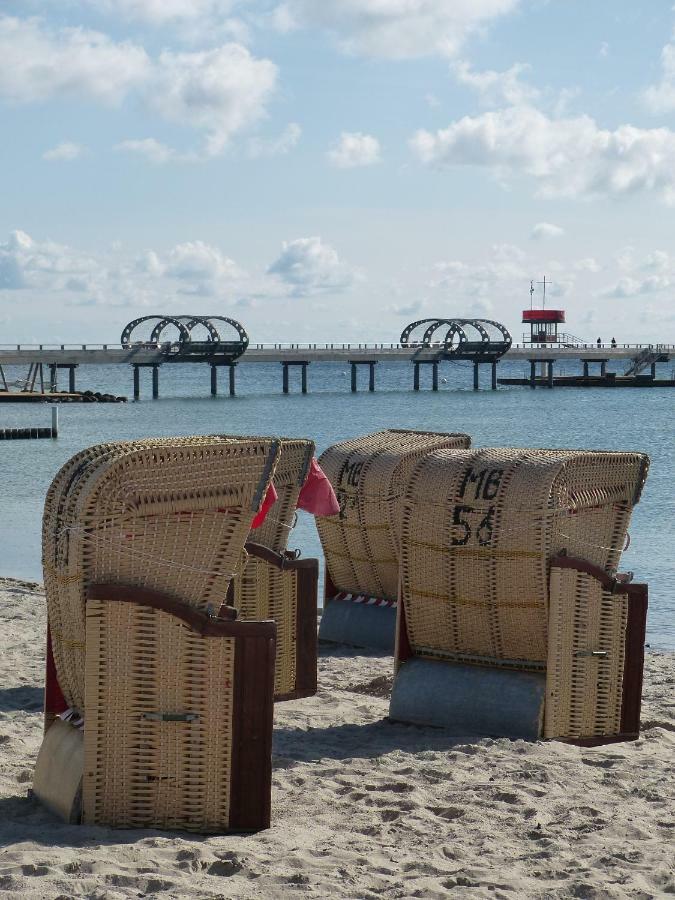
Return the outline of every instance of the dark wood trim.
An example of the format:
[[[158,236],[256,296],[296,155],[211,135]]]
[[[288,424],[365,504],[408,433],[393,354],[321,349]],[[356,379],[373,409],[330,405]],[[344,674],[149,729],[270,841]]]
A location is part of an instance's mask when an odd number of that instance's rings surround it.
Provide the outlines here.
[[[333,581],[328,570],[326,562],[324,557],[324,601],[323,605],[325,609],[326,603],[330,602],[338,592],[338,590]]]
[[[49,623],[47,626],[46,651],[44,706],[44,731],[46,732],[56,717],[68,708],[68,704],[60,688],[53,652]]]
[[[626,733],[622,732],[618,734],[571,739],[561,739],[557,738],[551,739],[564,743],[581,747],[594,747],[608,744],[638,740],[639,734],[635,732]]]
[[[311,568],[314,566],[315,560],[311,559],[304,559],[296,558],[295,554],[291,551],[287,551],[283,553],[279,553],[264,545],[253,542],[246,542],[245,549],[248,554],[264,561],[280,570]]]
[[[317,690],[317,665],[318,649],[317,626],[318,574],[318,560],[305,560],[312,563],[312,567],[304,567],[297,572],[296,621],[296,681],[295,690],[291,695],[277,696],[276,700],[287,699],[295,699],[315,695]]]
[[[127,602],[158,609],[168,613],[182,620],[196,633],[205,636],[248,637],[276,638],[276,625],[273,621],[255,622],[235,621],[209,615],[169,595],[150,589],[113,583],[91,584],[87,593],[87,600]]]
[[[235,656],[230,799],[229,825],[232,831],[258,831],[269,827],[271,817],[272,737],[273,733],[275,638],[246,637],[236,641]]]
[[[614,593],[627,593],[630,587],[630,583],[621,582],[609,574],[602,568],[586,560],[559,554],[551,559],[550,566],[565,569],[572,569],[590,575],[600,582],[603,588]]]
[[[639,734],[640,722],[644,661],[644,649],[646,633],[646,622],[648,603],[648,586],[644,584],[628,584],[628,614],[625,643],[625,653],[621,723],[621,732]]]
[[[396,642],[396,654],[395,663],[397,666],[411,657],[413,653],[407,630],[405,607],[402,596],[402,591],[399,589],[397,612],[397,619],[396,626],[398,631]]]

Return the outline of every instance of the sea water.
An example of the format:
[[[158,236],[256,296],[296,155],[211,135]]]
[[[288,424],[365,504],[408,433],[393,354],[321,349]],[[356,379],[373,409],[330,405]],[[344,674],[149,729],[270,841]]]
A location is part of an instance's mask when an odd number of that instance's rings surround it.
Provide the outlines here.
[[[379,363],[376,367],[377,392],[367,393],[367,369],[359,372],[360,393],[351,394],[348,364],[314,363],[308,367],[309,394],[300,395],[300,372],[291,368],[291,395],[281,394],[281,364],[243,363],[237,366],[237,397],[227,396],[227,369],[219,371],[221,396],[210,397],[210,368],[203,364],[165,364],[160,371],[160,399],[152,400],[150,370],[141,370],[142,400],[125,404],[72,404],[59,406],[60,432],[57,440],[0,441],[0,575],[41,580],[40,527],[45,491],[60,466],[80,449],[97,442],[155,436],[221,433],[298,436],[314,438],[318,452],[338,440],[389,427],[467,432],[475,445],[644,451],[651,457],[651,467],[642,500],[635,509],[630,528],[631,543],[622,558],[622,567],[650,585],[648,640],[652,646],[675,648],[675,545],[672,516],[675,497],[674,414],[675,391],[668,388],[553,388],[500,387],[498,391],[489,391],[489,366],[484,369],[480,392],[472,391],[472,366],[460,363],[441,364],[439,392],[431,392],[431,367],[421,367],[421,391],[412,392],[412,365],[405,363]],[[77,370],[78,388],[129,395],[133,389],[130,366],[82,366]],[[1,404],[0,427],[45,426],[51,422],[50,408],[40,405]],[[301,513],[288,545],[300,548],[304,556],[322,556],[313,518]],[[523,376],[528,363],[501,361],[499,376]],[[576,374],[582,369],[579,360],[555,366],[555,374]],[[25,374],[24,369],[5,367],[8,380]]]

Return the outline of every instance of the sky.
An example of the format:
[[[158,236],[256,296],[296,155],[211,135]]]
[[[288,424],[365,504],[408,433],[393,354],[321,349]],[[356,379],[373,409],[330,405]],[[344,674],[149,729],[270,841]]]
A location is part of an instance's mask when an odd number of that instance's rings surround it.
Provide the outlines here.
[[[0,343],[116,342],[126,322],[148,314],[232,316],[243,323],[252,341],[396,341],[407,322],[430,317],[482,317],[502,322],[521,340],[521,311],[530,306],[530,281],[550,280],[546,305],[567,310],[566,332],[588,340],[675,342],[675,11],[670,0],[229,0],[0,0]]]

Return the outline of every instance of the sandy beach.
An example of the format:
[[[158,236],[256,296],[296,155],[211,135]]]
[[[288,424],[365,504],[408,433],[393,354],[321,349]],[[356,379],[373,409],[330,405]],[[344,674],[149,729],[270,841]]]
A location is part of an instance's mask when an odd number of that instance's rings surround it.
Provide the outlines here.
[[[292,897],[395,898],[421,897],[650,898],[675,894],[675,654],[648,651],[641,738],[635,742],[584,750],[562,744],[450,737],[442,731],[390,724],[386,718],[393,660],[322,647],[319,668],[320,691],[314,698],[276,705],[274,746],[273,823],[270,830],[251,836],[198,837],[193,835],[61,825],[29,797],[33,767],[41,739],[45,606],[41,585],[0,578],[0,892],[9,897],[36,898],[86,897],[109,900],[133,897],[264,898]]]

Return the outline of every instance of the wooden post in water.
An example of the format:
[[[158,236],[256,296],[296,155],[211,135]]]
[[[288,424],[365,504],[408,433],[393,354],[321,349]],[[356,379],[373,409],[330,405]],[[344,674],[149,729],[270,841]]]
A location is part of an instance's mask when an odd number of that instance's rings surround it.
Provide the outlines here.
[[[438,389],[438,361],[433,361],[432,366],[432,390],[436,392]]]
[[[419,362],[414,362],[414,374],[413,387],[414,391],[419,391],[420,387],[420,366]]]
[[[479,363],[476,361],[474,361],[473,366],[473,390],[479,390]]]
[[[68,367],[69,371],[69,393],[75,393],[76,389],[75,370],[78,367],[75,365],[71,365]]]
[[[530,385],[531,389],[535,389],[536,385],[536,360],[530,360]]]
[[[235,372],[236,362],[229,363],[229,396],[235,396],[236,391],[235,376]]]
[[[369,391],[374,393],[375,389],[375,369],[376,361],[370,361],[369,364]]]
[[[497,390],[497,360],[493,360],[491,363],[491,390]]]
[[[357,367],[354,361],[350,362],[351,372],[351,392],[357,392]]]
[[[301,365],[301,392],[306,395],[307,392],[307,367],[308,363],[304,362]]]
[[[159,396],[159,364],[152,364],[152,393],[153,399],[157,399]]]
[[[51,437],[54,439],[58,437],[59,422],[58,411],[58,406],[54,404],[51,408]]]
[[[49,365],[49,369],[50,373],[49,380],[49,389],[51,393],[58,392],[58,383],[57,364],[53,363]]]
[[[282,362],[283,371],[282,380],[282,389],[284,394],[289,394],[289,368],[288,363]]]
[[[140,381],[139,364],[133,364],[133,394],[134,400],[140,400]]]

